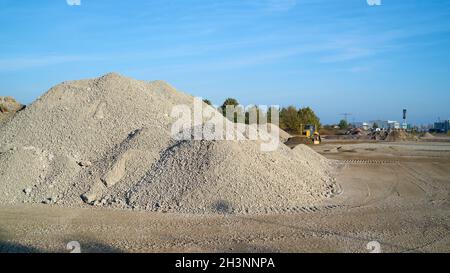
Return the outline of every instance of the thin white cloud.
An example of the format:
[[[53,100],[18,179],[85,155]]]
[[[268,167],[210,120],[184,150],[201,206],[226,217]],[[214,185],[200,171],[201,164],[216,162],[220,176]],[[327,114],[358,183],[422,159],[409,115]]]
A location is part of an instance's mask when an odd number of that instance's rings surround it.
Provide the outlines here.
[[[330,63],[339,62],[350,61],[370,56],[375,54],[376,53],[369,48],[341,48],[340,52],[320,58],[320,61],[324,63]]]
[[[68,56],[46,55],[48,56],[28,57],[21,57],[4,59],[0,59],[0,71],[14,71],[48,66],[61,64],[71,62],[81,61],[86,58],[78,56]]]

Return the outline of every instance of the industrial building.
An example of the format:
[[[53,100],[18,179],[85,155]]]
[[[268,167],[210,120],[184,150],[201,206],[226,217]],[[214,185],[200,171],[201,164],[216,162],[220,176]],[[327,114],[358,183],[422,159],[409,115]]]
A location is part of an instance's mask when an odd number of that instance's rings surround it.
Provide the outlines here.
[[[356,128],[360,128],[366,130],[373,128],[375,124],[377,128],[385,130],[396,129],[401,129],[401,125],[400,123],[396,121],[386,120],[387,121],[381,120],[373,120],[375,121],[365,122],[355,122],[351,123],[352,126]]]
[[[434,123],[434,128],[432,129],[436,132],[447,133],[450,131],[450,120],[444,120],[446,121],[441,121]]]

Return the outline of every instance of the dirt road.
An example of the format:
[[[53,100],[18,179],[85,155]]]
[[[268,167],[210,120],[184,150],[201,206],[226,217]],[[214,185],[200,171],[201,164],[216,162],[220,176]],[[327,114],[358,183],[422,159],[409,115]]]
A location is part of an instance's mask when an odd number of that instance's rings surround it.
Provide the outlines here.
[[[268,215],[251,216],[227,215],[208,215],[170,214],[100,209],[82,209],[36,206],[0,207],[0,252],[70,252],[65,248],[69,241],[79,241],[82,252],[368,252],[367,244],[372,241],[380,242],[382,252],[450,252],[450,143],[367,143],[345,144],[333,143],[314,147],[317,151],[336,161],[338,168],[338,181],[342,186],[342,194],[326,203],[283,213],[273,212]]]

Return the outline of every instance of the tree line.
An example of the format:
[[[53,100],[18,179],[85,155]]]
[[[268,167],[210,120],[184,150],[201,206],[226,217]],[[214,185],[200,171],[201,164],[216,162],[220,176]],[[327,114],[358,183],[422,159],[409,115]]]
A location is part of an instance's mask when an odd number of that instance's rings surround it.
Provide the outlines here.
[[[244,114],[245,118],[245,124],[250,124],[250,114],[253,110],[257,118],[257,123],[264,123],[266,120],[268,123],[272,123],[271,116],[271,111],[279,110],[279,124],[280,128],[289,132],[296,133],[300,133],[305,125],[312,125],[317,126],[318,129],[321,126],[319,117],[316,114],[310,107],[298,108],[294,106],[283,107],[275,110],[269,107],[266,111],[260,111],[257,106],[250,107],[246,109],[241,108],[237,107],[240,105],[237,99],[231,98],[227,98],[219,108],[219,110],[225,115],[227,106],[234,106],[237,110],[234,114],[231,120],[238,123],[238,114]],[[202,100],[207,104],[212,106],[212,104],[208,99]],[[266,117],[262,117],[261,115],[266,115]],[[237,112],[242,111],[239,113]]]

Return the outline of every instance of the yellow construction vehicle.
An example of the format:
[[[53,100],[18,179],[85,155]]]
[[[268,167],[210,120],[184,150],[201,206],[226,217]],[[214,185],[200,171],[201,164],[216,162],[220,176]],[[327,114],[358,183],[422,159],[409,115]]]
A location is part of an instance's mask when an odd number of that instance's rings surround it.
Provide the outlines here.
[[[285,144],[292,148],[300,144],[305,144],[310,145],[312,144],[317,145],[321,144],[321,137],[319,132],[318,131],[318,126],[312,125],[308,124],[310,125],[301,125],[300,130],[300,134],[294,136],[288,140]]]
[[[301,125],[301,135],[302,137],[306,137],[307,139],[311,139],[314,145],[318,145],[321,144],[321,137],[319,132],[318,131],[318,126],[308,124],[310,125],[304,125],[306,126]]]

